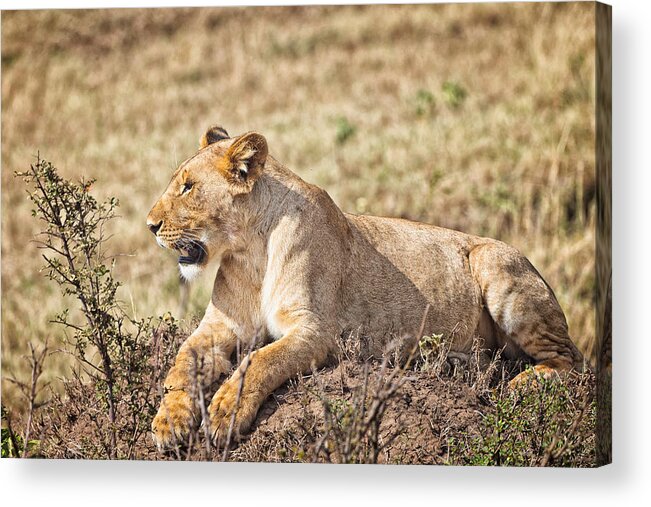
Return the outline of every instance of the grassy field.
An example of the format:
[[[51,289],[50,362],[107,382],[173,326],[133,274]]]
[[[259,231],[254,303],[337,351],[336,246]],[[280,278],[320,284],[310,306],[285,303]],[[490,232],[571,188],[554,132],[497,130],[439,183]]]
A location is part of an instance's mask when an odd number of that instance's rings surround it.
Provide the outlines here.
[[[40,271],[43,259],[32,240],[41,227],[31,216],[24,186],[12,173],[26,169],[38,153],[54,163],[65,177],[96,177],[95,192],[101,197],[116,196],[121,204],[109,248],[116,254],[116,277],[126,282],[119,296],[139,316],[177,312],[179,293],[175,256],[158,248],[145,227],[145,216],[179,162],[194,153],[206,126],[219,122],[232,135],[255,129],[267,136],[271,153],[305,179],[324,187],[344,211],[406,217],[504,240],[523,251],[551,285],[567,315],[571,334],[590,359],[594,353],[594,167],[594,5],[588,4],[512,4],[407,6],[2,12],[2,372],[23,378],[29,373],[20,359],[29,342],[57,341],[62,331],[48,322],[68,304]],[[207,277],[192,288],[187,318],[202,315],[211,282]],[[62,353],[47,360],[45,376],[49,380],[68,373],[67,361]],[[2,383],[3,404],[18,403],[12,384]]]

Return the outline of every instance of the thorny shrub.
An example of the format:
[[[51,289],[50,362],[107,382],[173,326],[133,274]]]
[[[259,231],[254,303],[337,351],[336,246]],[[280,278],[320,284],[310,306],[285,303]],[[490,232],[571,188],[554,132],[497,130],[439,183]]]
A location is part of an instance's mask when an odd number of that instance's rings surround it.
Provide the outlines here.
[[[100,203],[89,192],[94,180],[71,182],[61,177],[52,164],[39,158],[28,171],[17,173],[31,188],[28,192],[34,207],[32,214],[44,225],[37,244],[44,250],[45,275],[58,285],[64,297],[71,296],[78,302],[79,316],[67,309],[55,316],[53,322],[63,327],[67,349],[75,359],[71,377],[64,381],[64,396],[54,393],[44,411],[34,420],[36,405],[31,404],[24,433],[29,434],[37,430],[50,436],[37,452],[53,457],[106,458],[114,459],[135,457],[136,449],[148,435],[152,418],[157,407],[158,390],[177,344],[178,329],[172,317],[135,319],[126,312],[117,297],[119,282],[113,278],[114,260],[104,252],[107,223],[114,218],[118,202],[114,197]],[[76,427],[93,427],[92,437],[71,441],[79,437]],[[32,390],[37,388],[38,378],[33,383]],[[38,366],[42,370],[43,355]]]

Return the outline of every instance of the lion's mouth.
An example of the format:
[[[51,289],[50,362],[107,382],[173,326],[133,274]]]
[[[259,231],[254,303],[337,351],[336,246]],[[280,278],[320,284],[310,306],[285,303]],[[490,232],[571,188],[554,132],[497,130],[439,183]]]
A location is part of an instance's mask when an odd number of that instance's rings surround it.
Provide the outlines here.
[[[205,259],[207,255],[206,248],[204,244],[198,241],[193,240],[177,244],[177,249],[182,253],[179,257],[178,263],[184,265],[201,264]]]

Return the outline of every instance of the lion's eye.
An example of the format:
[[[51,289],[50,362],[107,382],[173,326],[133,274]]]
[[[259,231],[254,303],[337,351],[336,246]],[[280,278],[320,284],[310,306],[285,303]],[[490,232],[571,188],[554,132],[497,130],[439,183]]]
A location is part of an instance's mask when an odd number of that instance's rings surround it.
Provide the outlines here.
[[[193,185],[193,183],[191,182],[186,182],[182,185],[181,190],[181,194],[184,194],[188,192],[192,189]]]

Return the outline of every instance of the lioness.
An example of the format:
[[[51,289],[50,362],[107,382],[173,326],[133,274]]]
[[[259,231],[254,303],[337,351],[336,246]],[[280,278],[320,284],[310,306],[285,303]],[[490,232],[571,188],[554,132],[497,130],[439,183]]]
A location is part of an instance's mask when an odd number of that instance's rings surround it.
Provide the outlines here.
[[[232,421],[236,434],[248,430],[265,398],[292,376],[323,364],[335,348],[339,335],[365,336],[378,352],[395,336],[443,334],[455,352],[469,352],[474,338],[479,337],[487,350],[503,349],[505,357],[532,359],[534,370],[544,374],[581,365],[583,359],[568,335],[566,320],[551,288],[522,254],[502,242],[407,220],[342,213],[325,191],[307,183],[270,156],[264,136],[251,132],[231,139],[222,127],[212,127],[202,136],[199,151],[179,166],[162,196],[148,213],[147,224],[160,246],[178,251],[180,272],[187,280],[196,277],[212,259],[220,262],[210,301],[201,323],[181,347],[165,382],[165,395],[151,429],[160,450],[182,441],[199,419],[200,408],[193,392],[198,381],[208,387],[229,371],[234,350],[248,346],[255,340],[261,344],[218,389],[208,408],[209,426],[213,438],[222,439]]]

